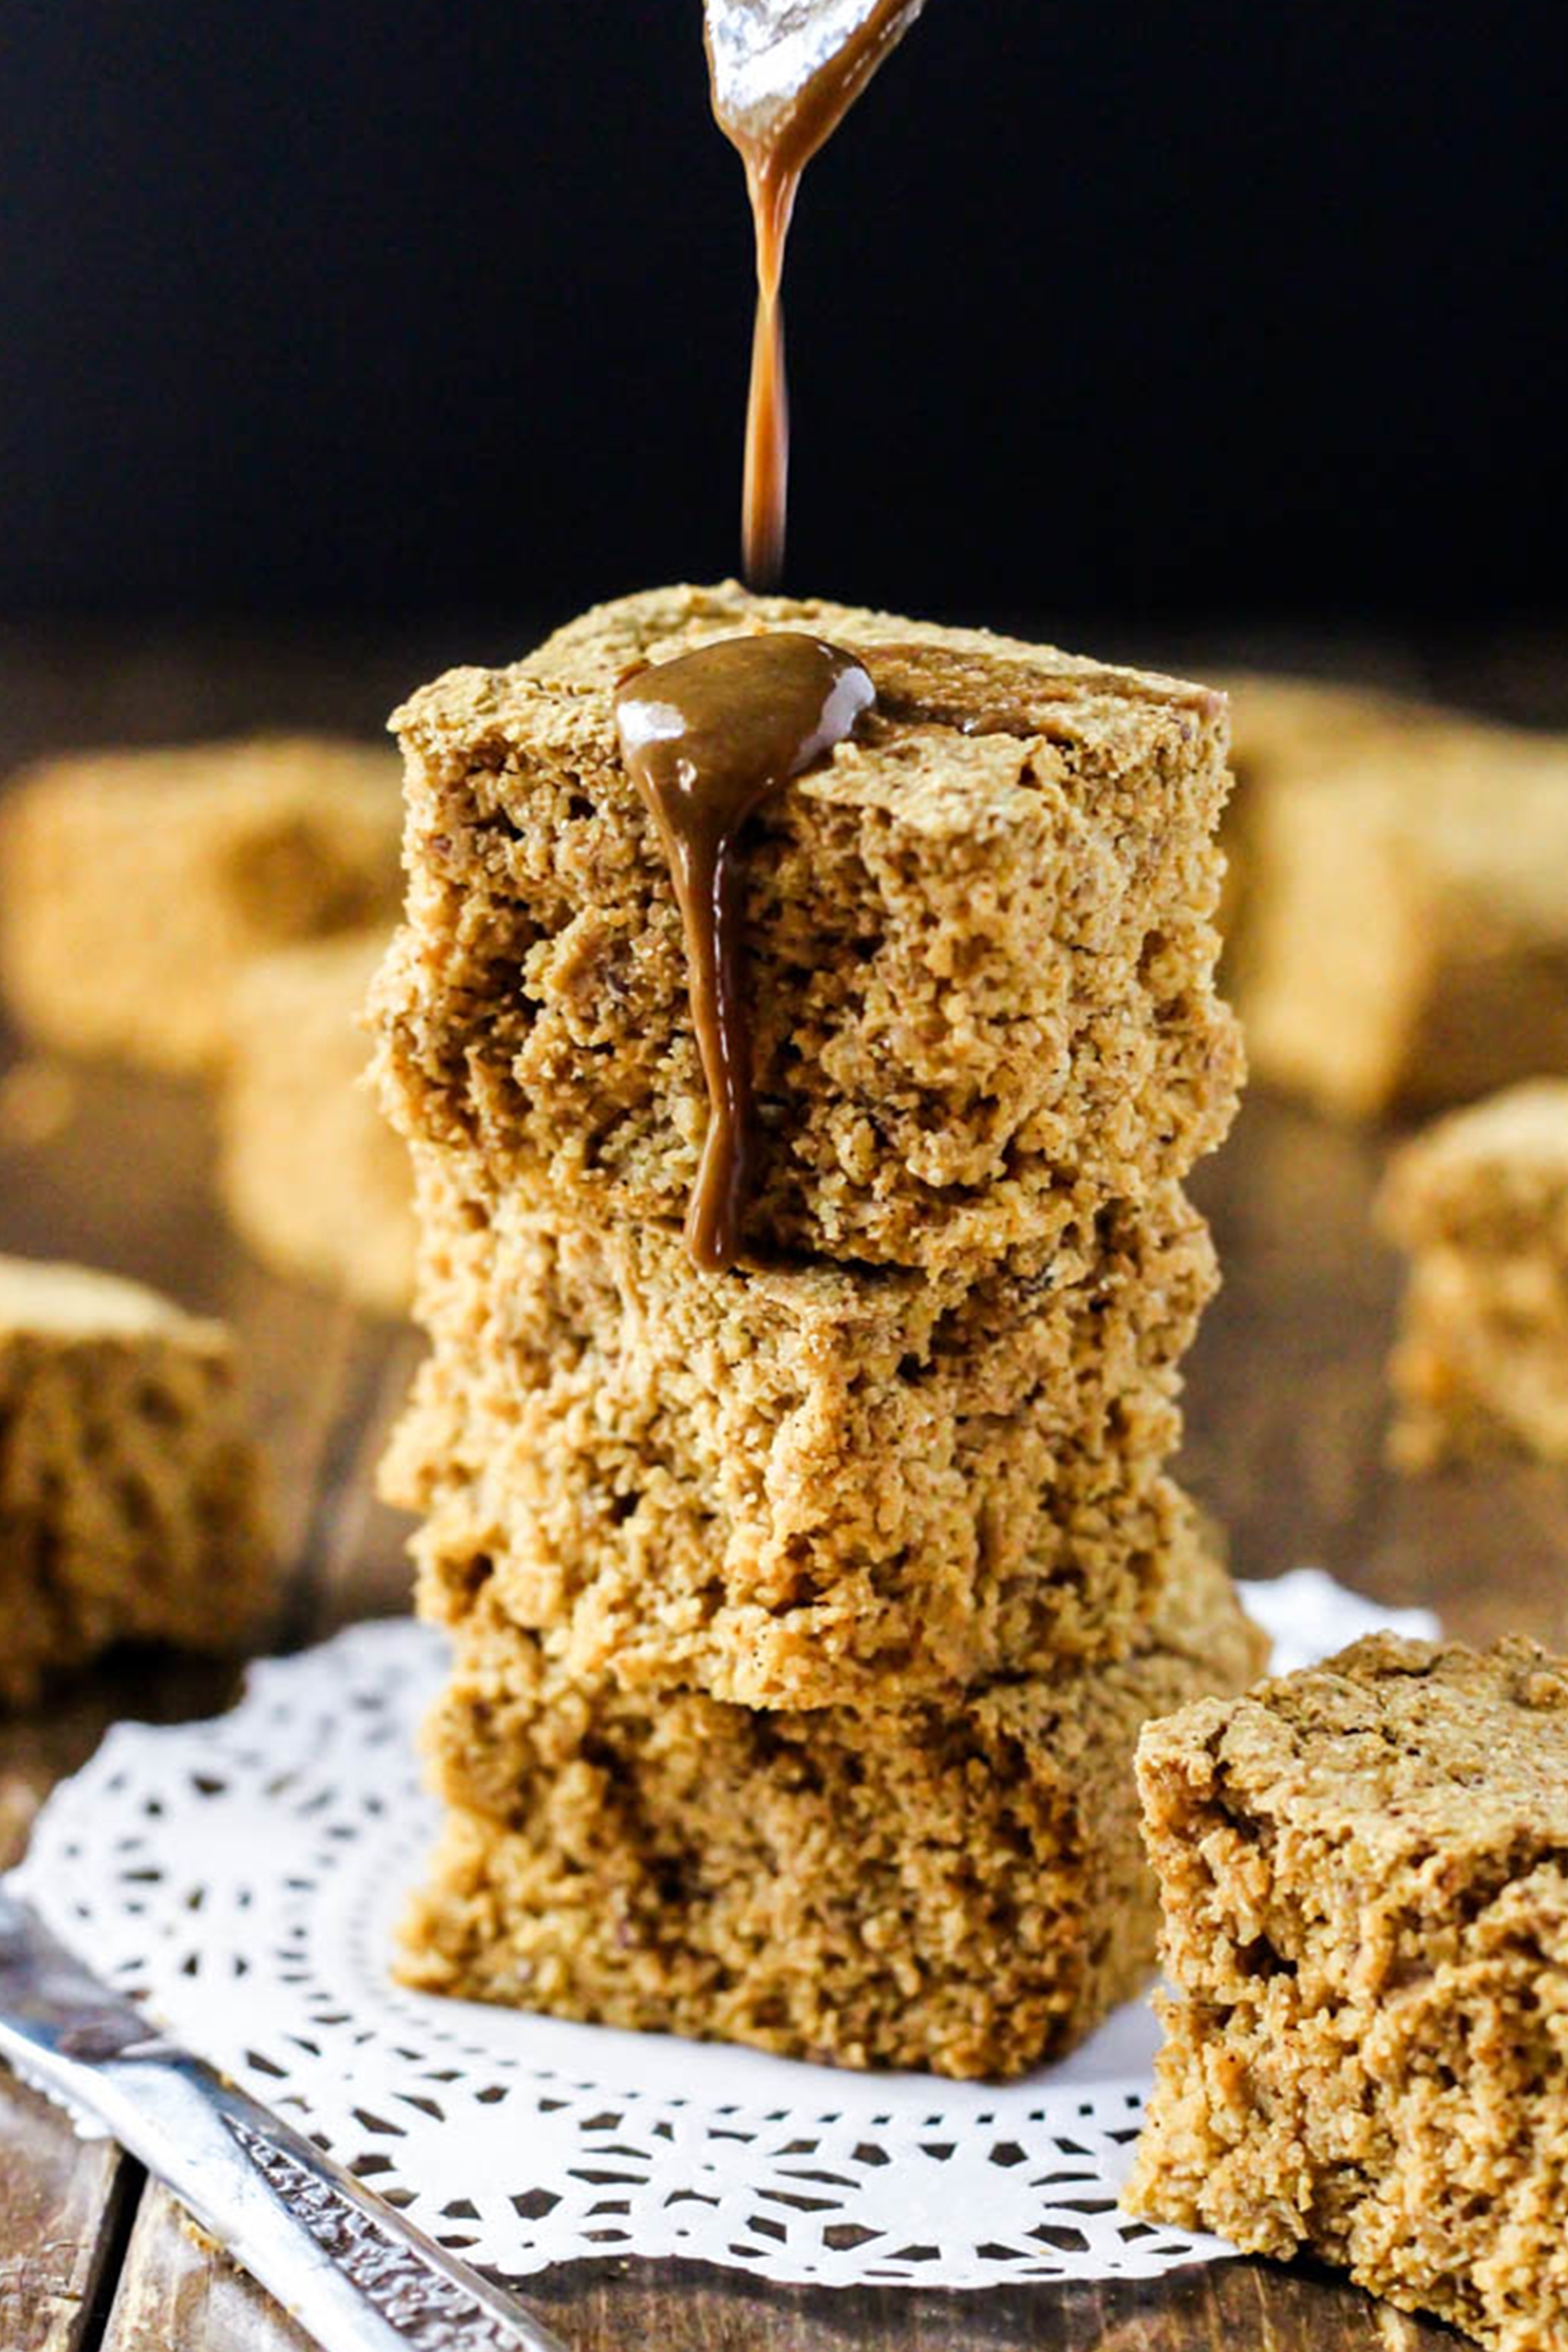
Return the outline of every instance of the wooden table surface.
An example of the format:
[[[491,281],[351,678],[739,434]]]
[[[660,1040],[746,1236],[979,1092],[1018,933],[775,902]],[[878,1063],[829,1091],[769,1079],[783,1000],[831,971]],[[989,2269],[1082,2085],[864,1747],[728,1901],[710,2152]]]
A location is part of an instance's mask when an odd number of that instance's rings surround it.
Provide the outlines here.
[[[1382,1385],[1396,1269],[1369,1233],[1368,1204],[1384,1143],[1324,1126],[1258,1095],[1198,1188],[1217,1227],[1227,1279],[1191,1363],[1186,1476],[1229,1531],[1237,1571],[1264,1575],[1314,1560],[1386,1600],[1429,1602],[1455,1633],[1481,1639],[1512,1626],[1568,1646],[1568,1479],[1530,1467],[1401,1481],[1381,1467]],[[266,1276],[229,1238],[210,1202],[210,1123],[200,1095],[96,1069],[75,1075],[58,1131],[41,1135],[36,1087],[0,1076],[0,1250],[77,1257],[151,1280],[192,1306],[230,1316],[244,1336],[258,1422],[275,1462],[292,1576],[291,1638],[304,1641],[356,1615],[400,1609],[408,1588],[399,1523],[373,1500],[372,1469],[416,1356],[412,1336]],[[1234,2261],[1146,2284],[1006,2288],[978,2295],[781,2289],[698,2265],[612,2262],[565,2267],[527,2287],[575,2352],[908,2346],[933,2352],[1108,2346],[1119,2352],[1356,2352],[1451,2344],[1447,2332],[1404,2320],[1320,2272]],[[139,2168],[102,2144],[79,2145],[55,2112],[0,2072],[0,2352],[283,2352],[306,2341],[245,2277],[198,2242]],[[307,647],[232,636],[0,635],[0,764],[72,741],[169,739],[267,723],[374,727],[402,688],[452,659],[501,659],[528,631],[453,627],[366,645],[317,638]],[[215,1710],[232,1688],[224,1671],[175,1660],[140,1661],[105,1672],[35,1717],[0,1724],[0,1859],[19,1851],[41,1797],[89,1754],[116,1713],[164,1719]],[[1215,656],[1336,669],[1435,690],[1507,716],[1568,724],[1568,646],[1553,632],[1441,647],[1229,636]],[[1205,647],[1098,633],[1097,649],[1200,666]]]

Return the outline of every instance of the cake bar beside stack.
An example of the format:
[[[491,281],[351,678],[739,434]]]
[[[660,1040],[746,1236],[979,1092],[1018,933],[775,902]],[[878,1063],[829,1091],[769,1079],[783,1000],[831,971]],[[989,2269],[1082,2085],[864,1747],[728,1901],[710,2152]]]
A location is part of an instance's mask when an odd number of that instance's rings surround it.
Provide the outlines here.
[[[1130,1835],[1132,1746],[1145,1714],[1246,1680],[1259,1649],[1167,1467],[1179,1433],[1179,1365],[1214,1278],[1207,1236],[1180,1186],[1232,1116],[1241,1059],[1235,1025],[1213,989],[1226,734],[1221,697],[1011,641],[727,588],[653,592],[586,615],[515,669],[439,680],[398,715],[409,765],[409,916],[374,992],[383,1095],[418,1164],[422,1314],[434,1349],[386,1467],[389,1493],[422,1513],[421,1606],[452,1629],[458,1674],[433,1733],[452,1832],[409,1931],[410,1973],[450,1990],[860,2062],[1012,2073],[1089,2025],[1148,1963],[1153,1904]],[[829,638],[865,665],[878,701],[849,739],[767,804],[746,838],[743,932],[760,1146],[736,1265],[713,1275],[685,1257],[680,1229],[707,1119],[680,922],[660,840],[621,758],[613,692],[624,672],[727,637],[782,628]]]
[[[1554,2352],[1568,2342],[1568,2249],[1562,2224],[1568,2127],[1568,1662],[1515,1637],[1483,1652],[1381,1634],[1230,1703],[1206,1701],[1148,1728],[1137,1753],[1146,1833],[1164,1906],[1163,1955],[1175,1993],[1162,2004],[1168,2034],[1126,2202],[1145,2220],[1222,2233],[1238,2249],[1284,2260],[1308,2250],[1397,2307],[1433,2313],[1502,2352]]]

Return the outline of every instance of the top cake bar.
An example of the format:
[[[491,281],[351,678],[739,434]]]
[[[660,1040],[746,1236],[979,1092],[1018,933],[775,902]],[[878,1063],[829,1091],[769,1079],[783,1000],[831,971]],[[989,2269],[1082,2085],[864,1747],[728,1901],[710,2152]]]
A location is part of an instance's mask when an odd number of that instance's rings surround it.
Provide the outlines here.
[[[649,591],[589,612],[510,669],[454,671],[414,696],[394,719],[407,753],[409,912],[374,994],[384,1093],[404,1132],[458,1156],[469,1185],[596,1216],[680,1218],[695,1172],[707,1115],[681,928],[662,849],[617,745],[612,690],[626,669],[736,634],[790,628],[827,637],[857,654],[877,686],[877,708],[826,762],[773,799],[747,840],[744,922],[761,1162],[742,1237],[747,1250],[940,1267],[979,1263],[1049,1231],[1071,1197],[1140,1200],[1218,1143],[1232,1116],[1241,1062],[1238,1030],[1212,987],[1221,861],[1212,837],[1228,785],[1223,696],[1004,638],[814,601],[754,597],[728,585]]]

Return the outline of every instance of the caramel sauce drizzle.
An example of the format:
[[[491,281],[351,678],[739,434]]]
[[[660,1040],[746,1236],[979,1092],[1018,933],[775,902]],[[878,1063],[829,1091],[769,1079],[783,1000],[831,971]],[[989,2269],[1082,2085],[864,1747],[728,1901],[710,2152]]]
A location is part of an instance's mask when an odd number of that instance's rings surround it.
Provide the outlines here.
[[[742,568],[747,585],[759,589],[776,587],[781,573],[785,539],[789,451],[789,420],[780,285],[789,228],[802,172],[920,12],[924,0],[705,0],[705,29],[715,119],[742,158],[754,225],[757,286],[747,414],[742,505]]]
[[[725,639],[624,676],[616,691],[616,723],[627,769],[655,820],[668,861],[685,937],[690,1001],[708,1098],[709,1120],[684,1227],[688,1253],[699,1269],[721,1272],[736,1259],[757,1156],[742,929],[744,865],[738,849],[746,821],[775,793],[825,757],[875,702],[872,678],[853,656],[805,633],[779,632]]]

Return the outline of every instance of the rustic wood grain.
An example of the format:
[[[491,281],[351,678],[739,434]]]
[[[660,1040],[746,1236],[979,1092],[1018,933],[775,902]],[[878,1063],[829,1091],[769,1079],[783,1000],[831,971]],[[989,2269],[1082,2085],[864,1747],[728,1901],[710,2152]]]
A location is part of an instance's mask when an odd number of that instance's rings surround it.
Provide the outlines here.
[[[764,2286],[691,2263],[576,2265],[552,2280],[527,2282],[536,2307],[576,2352],[624,2352],[633,2346],[707,2352],[1455,2352],[1459,2342],[1449,2331],[1399,2315],[1310,2264],[1286,2268],[1240,2261],[1173,2274],[1163,2280],[1073,2288],[1003,2288],[961,2295],[900,2290],[798,2290]]]
[[[64,2115],[4,2071],[0,2071],[0,2344],[6,2352],[84,2352],[112,2286],[115,2255],[131,2214],[139,2182],[139,2172],[109,2143],[83,2145]],[[30,1772],[0,1772],[0,1867],[8,1866],[23,1849],[36,1804],[50,1774],[36,1749]]]
[[[1454,1631],[1481,1638],[1515,1624],[1568,1646],[1568,1479],[1526,1467],[1408,1481],[1384,1468],[1384,1373],[1398,1269],[1369,1230],[1368,1207],[1387,1139],[1333,1129],[1258,1096],[1200,1187],[1219,1237],[1227,1280],[1191,1362],[1186,1476],[1229,1533],[1238,1571],[1265,1575],[1314,1559],[1385,1598],[1432,1605]],[[144,1278],[236,1323],[245,1348],[255,1418],[275,1465],[279,1529],[295,1574],[291,1632],[303,1640],[357,1615],[400,1607],[408,1589],[399,1521],[374,1500],[371,1472],[418,1352],[410,1333],[362,1322],[332,1298],[275,1281],[236,1247],[211,1203],[211,1121],[199,1093],[96,1068],[20,1089],[8,1120],[0,1037],[0,1249],[78,1256]],[[1089,2352],[1437,2352],[1456,2338],[1387,2310],[1323,2273],[1238,2262],[1136,2285],[945,2294],[782,2290],[696,2265],[602,2262],[529,2282],[528,2289],[576,2352],[1001,2352],[1025,2346]],[[0,2352],[299,2352],[304,2338],[252,2283],[190,2233],[168,2198],[109,2149],[79,2144],[48,2106],[0,2075]],[[331,725],[369,732],[404,685],[451,659],[505,658],[529,634],[434,628],[371,647],[344,641],[281,649],[220,632],[143,641],[0,631],[0,768],[46,745],[99,740],[150,741],[262,725]],[[225,1668],[147,1656],[113,1661],[35,1717],[0,1724],[0,1859],[15,1850],[48,1787],[81,1762],[118,1714],[177,1720],[223,1705],[234,1686]],[[1223,656],[1432,686],[1475,707],[1568,724],[1568,666],[1560,636],[1420,648],[1253,634]],[[1101,636],[1107,649],[1201,671],[1203,650]]]
[[[139,2184],[140,2173],[108,2143],[80,2144],[60,2113],[7,2075],[0,2073],[0,2342],[7,2352],[83,2352],[94,2342],[103,2303],[111,2290],[119,2245]]]

